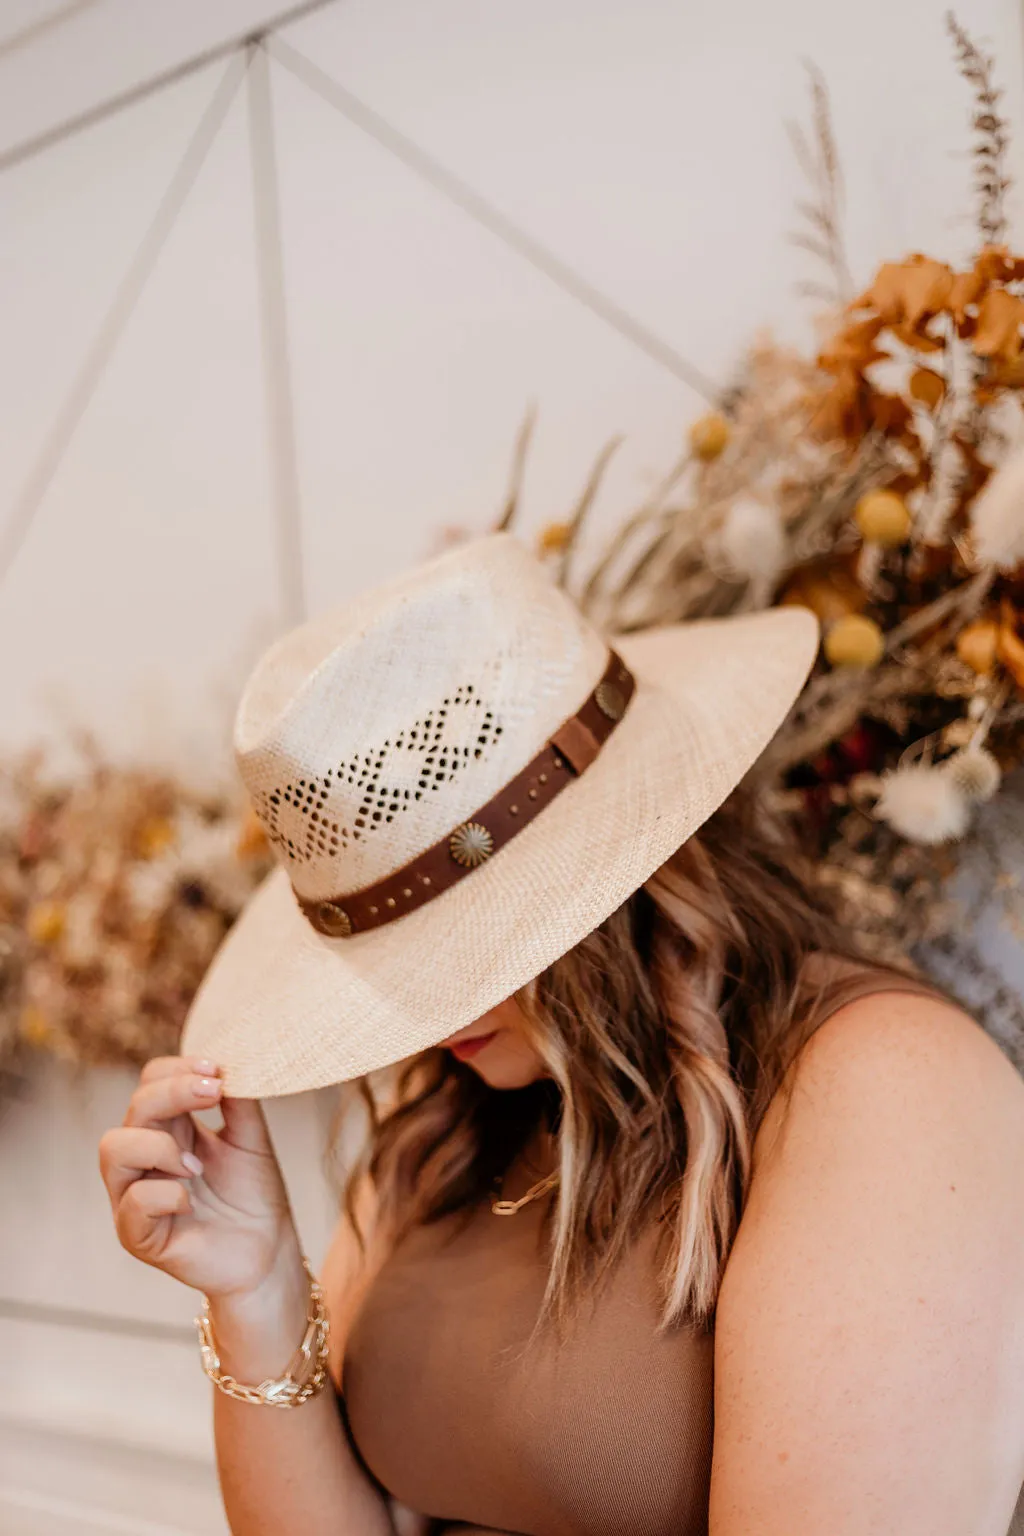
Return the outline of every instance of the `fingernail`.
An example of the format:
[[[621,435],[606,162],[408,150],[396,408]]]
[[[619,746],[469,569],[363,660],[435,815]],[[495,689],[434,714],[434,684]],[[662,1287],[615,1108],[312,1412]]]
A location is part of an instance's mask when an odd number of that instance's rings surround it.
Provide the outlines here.
[[[219,1069],[216,1063],[207,1059],[191,1059],[190,1064],[195,1072],[204,1076],[217,1076]]]
[[[191,1175],[198,1176],[202,1174],[203,1170],[203,1164],[196,1156],[186,1151],[181,1154],[181,1160],[183,1165]]]
[[[200,1077],[193,1086],[193,1090],[196,1096],[203,1097],[215,1096],[220,1092],[221,1086],[220,1082],[210,1077]]]

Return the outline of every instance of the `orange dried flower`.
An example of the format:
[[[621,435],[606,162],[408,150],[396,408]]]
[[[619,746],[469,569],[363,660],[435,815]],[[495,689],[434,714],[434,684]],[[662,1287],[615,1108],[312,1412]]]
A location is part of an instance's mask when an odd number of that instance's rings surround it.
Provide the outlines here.
[[[1024,643],[1018,633],[1018,614],[1012,603],[1004,597],[1001,606],[1001,619],[998,632],[997,651],[999,658],[1013,677],[1019,687],[1024,688]]]
[[[810,608],[824,625],[865,608],[867,601],[867,595],[850,572],[840,565],[829,569],[806,567],[796,572],[787,585],[780,599],[781,604],[804,606]]]
[[[999,389],[1024,389],[1024,356],[1020,356],[1011,362],[994,364],[978,390],[979,398],[986,392],[991,399]]]
[[[879,316],[847,325],[835,333],[818,357],[819,366],[827,372],[838,374],[850,368],[860,373],[872,363],[887,359],[889,355],[875,345],[876,338],[884,326],[884,322]]]
[[[980,303],[976,330],[973,339],[973,349],[978,356],[996,358],[1007,363],[1013,362],[1021,353],[1021,328],[1024,323],[1024,300],[1000,288],[992,288],[986,293]]]
[[[871,286],[857,303],[858,307],[871,307],[889,324],[903,323],[912,330],[925,318],[938,312],[946,305],[953,285],[953,273],[947,265],[918,253],[899,263],[886,263],[881,266]]]
[[[891,325],[890,329],[893,335],[910,348],[920,352],[932,352],[944,350],[944,340],[940,337],[935,337],[921,329],[914,329],[904,322]]]
[[[977,304],[987,284],[987,280],[976,268],[972,271],[956,274],[947,301],[947,307],[959,327],[968,319],[967,312],[968,307]]]
[[[909,381],[909,392],[912,397],[918,400],[930,410],[935,410],[941,402],[945,394],[946,384],[942,376],[931,368],[919,367],[913,373]]]
[[[987,246],[979,253],[975,266],[975,272],[984,283],[995,282],[1009,282],[1024,278],[1024,258],[1012,256],[1007,246]]]
[[[979,619],[966,626],[959,634],[956,641],[956,652],[961,661],[979,675],[988,675],[992,670],[996,661],[999,627],[993,619]]]
[[[869,424],[864,405],[865,383],[856,371],[847,367],[839,371],[833,385],[823,393],[810,420],[811,428],[823,436],[857,441],[864,436]]]

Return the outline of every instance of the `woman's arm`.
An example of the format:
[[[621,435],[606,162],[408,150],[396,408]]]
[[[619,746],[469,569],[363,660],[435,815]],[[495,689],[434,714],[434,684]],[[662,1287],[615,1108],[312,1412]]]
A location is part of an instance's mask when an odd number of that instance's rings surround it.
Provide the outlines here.
[[[308,1285],[285,1187],[259,1104],[223,1096],[215,1066],[205,1061],[164,1057],[146,1065],[122,1126],[107,1132],[100,1143],[100,1162],[121,1244],[136,1257],[207,1295],[214,1340],[223,1371],[248,1386],[281,1376],[307,1331]],[[234,1536],[395,1536],[387,1506],[351,1451],[333,1392],[329,1386],[317,1396],[290,1410],[236,1401],[214,1388],[215,1433],[223,1497]],[[218,1132],[196,1120],[194,1112],[218,1105],[225,1123]]]
[[[758,1136],[750,1196],[724,1276],[716,1323],[715,1432],[710,1517],[713,1536],[1005,1536],[1024,1471],[1024,1084],[993,1042],[959,1011],[927,998],[883,993],[851,1004],[823,1025],[800,1054],[791,1108],[770,1115]]]
[[[216,1390],[214,1394],[214,1423],[218,1467],[224,1504],[233,1536],[278,1536],[301,1529],[303,1536],[394,1536],[394,1527],[384,1502],[359,1465],[349,1443],[331,1382],[319,1395],[294,1409],[281,1410],[239,1402]],[[306,1329],[308,1285],[297,1246],[280,1263],[256,1293],[211,1302],[211,1321],[223,1370],[250,1385],[280,1375]]]

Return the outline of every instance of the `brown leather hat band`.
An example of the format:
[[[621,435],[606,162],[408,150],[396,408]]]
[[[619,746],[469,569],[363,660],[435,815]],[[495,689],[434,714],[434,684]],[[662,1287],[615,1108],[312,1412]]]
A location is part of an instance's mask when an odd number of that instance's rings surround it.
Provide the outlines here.
[[[314,927],[328,938],[346,937],[384,925],[427,903],[491,858],[560,793],[567,783],[587,770],[624,714],[635,690],[635,680],[619,656],[612,650],[604,675],[578,712],[563,723],[526,767],[487,803],[453,831],[398,870],[372,885],[331,899],[312,901],[296,896],[300,906]]]

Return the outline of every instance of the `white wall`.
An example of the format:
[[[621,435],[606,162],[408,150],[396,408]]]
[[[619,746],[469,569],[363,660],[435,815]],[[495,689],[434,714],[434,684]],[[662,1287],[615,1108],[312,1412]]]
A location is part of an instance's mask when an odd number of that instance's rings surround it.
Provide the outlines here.
[[[966,91],[951,66],[940,0],[869,0],[855,8],[819,0],[727,0],[713,8],[667,0],[519,0],[515,6],[456,0],[345,0],[289,29],[287,40],[603,294],[714,380],[724,380],[756,327],[806,325],[793,285],[809,260],[786,243],[799,183],[782,124],[806,108],[801,58],[814,58],[829,77],[847,172],[851,255],[856,272],[917,245],[957,258],[971,247]],[[529,401],[541,412],[526,490],[528,518],[538,523],[565,510],[604,441],[622,431],[629,441],[610,475],[602,510],[612,518],[670,461],[684,423],[701,405],[693,391],[275,64],[272,87],[278,133],[299,466],[310,602],[321,607],[423,553],[445,523],[486,528],[504,491],[512,440]],[[119,747],[129,743],[162,676],[194,724],[216,679],[234,679],[278,618],[255,268],[245,92],[239,95],[0,594],[4,740],[32,737],[61,697]],[[0,515],[12,508],[224,65],[220,63],[0,176]],[[0,149],[269,14],[268,0],[95,0],[73,20],[0,59]],[[962,19],[998,49],[1012,118],[1024,118],[1018,0],[961,0]],[[56,7],[3,0],[0,28]]]
[[[919,247],[958,260],[971,248],[966,89],[954,74],[942,26],[943,0],[722,0],[716,7],[664,0],[432,0],[345,0],[290,28],[287,41],[593,289],[712,379],[726,381],[744,343],[760,325],[807,334],[793,282],[809,269],[785,239],[799,185],[782,122],[805,111],[801,57],[812,57],[828,75],[847,175],[851,261],[862,278],[879,259]],[[502,500],[513,436],[530,401],[540,409],[525,502],[532,525],[562,514],[609,436],[629,434],[602,498],[610,521],[666,466],[701,399],[684,381],[474,219],[421,174],[274,64],[273,75],[307,588],[322,607],[423,553],[448,523],[485,529]],[[63,708],[90,720],[118,752],[157,731],[180,748],[228,710],[223,694],[279,620],[245,94],[240,94],[73,439],[0,596],[0,743],[31,741]],[[54,1068],[0,1122],[0,1529],[14,1536],[100,1530],[160,1534],[222,1530],[209,1468],[208,1397],[188,1327],[195,1299],[128,1260],[115,1245],[94,1167],[95,1140],[122,1113],[130,1082],[116,1073],[74,1080]],[[0,175],[0,530],[17,502],[177,163],[225,68],[223,61]],[[0,0],[0,151],[273,14],[271,0],[97,0],[13,50],[11,37],[66,7],[52,0]],[[323,1105],[308,1097],[275,1107],[277,1133],[314,1258],[324,1242],[328,1210],[316,1167]],[[998,50],[1011,118],[1024,123],[1024,57],[1017,0],[960,0],[961,20]],[[168,689],[185,729],[168,726]]]

